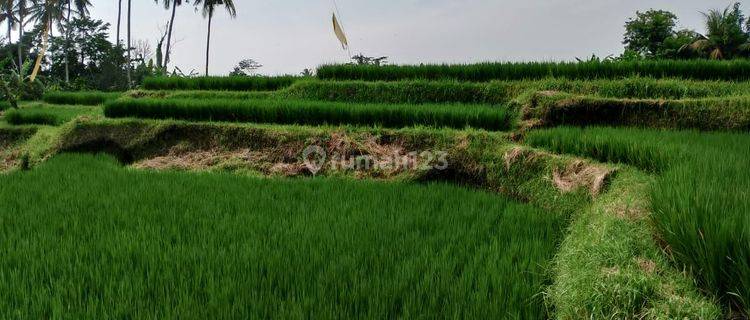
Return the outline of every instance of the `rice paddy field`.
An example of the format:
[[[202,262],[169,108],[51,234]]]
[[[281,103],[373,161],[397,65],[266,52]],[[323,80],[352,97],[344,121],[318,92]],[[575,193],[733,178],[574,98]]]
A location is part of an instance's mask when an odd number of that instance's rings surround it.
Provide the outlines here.
[[[0,316],[13,319],[44,318],[94,319],[127,318],[374,318],[633,319],[746,319],[750,313],[750,90],[747,81],[748,62],[655,61],[645,62],[522,63],[364,67],[346,65],[320,66],[316,77],[168,77],[148,79],[143,87],[129,92],[48,92],[41,101],[23,101],[18,109],[0,106],[0,267]],[[310,150],[323,164],[311,169]]]

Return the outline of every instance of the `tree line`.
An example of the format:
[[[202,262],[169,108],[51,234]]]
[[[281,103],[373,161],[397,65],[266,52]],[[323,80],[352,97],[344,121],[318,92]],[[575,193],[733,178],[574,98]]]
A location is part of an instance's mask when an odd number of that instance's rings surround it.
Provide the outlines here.
[[[177,6],[194,5],[208,21],[205,74],[209,73],[211,31],[213,16],[223,7],[231,17],[236,17],[236,8],[233,0],[154,0],[155,4],[171,11],[170,19],[157,46],[155,56],[147,42],[133,42],[131,29],[132,19],[132,0],[115,0],[118,10],[114,44],[109,41],[110,25],[89,15],[92,0],[0,0],[0,24],[6,25],[5,35],[0,37],[0,51],[3,57],[0,61],[0,71],[5,74],[11,73],[22,82],[35,83],[41,75],[47,84],[72,89],[120,90],[130,88],[139,83],[145,76],[168,73],[173,51],[173,38],[174,24],[177,17]],[[124,42],[121,35],[124,26],[125,36]],[[181,73],[176,67],[172,73]],[[15,34],[16,42],[10,41]]]
[[[746,58],[750,58],[750,19],[747,19],[741,9],[740,2],[723,9],[713,9],[703,13],[705,25],[705,33],[700,33],[691,29],[676,29],[678,18],[674,13],[663,10],[651,10],[644,12],[636,12],[635,17],[629,19],[624,26],[626,30],[623,43],[626,47],[622,58],[629,59],[645,58],[656,59],[712,59],[716,60]]]

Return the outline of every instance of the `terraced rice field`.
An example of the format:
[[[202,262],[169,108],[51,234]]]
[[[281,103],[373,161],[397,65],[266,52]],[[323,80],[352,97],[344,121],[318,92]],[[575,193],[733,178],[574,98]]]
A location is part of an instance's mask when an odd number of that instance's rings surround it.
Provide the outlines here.
[[[750,175],[750,87],[746,82],[748,62],[663,62],[486,64],[455,66],[321,67],[317,77],[155,78],[130,93],[49,92],[42,102],[23,102],[20,109],[4,111],[0,125],[2,173],[0,177],[0,246],[7,257],[0,260],[0,314],[7,318],[250,318],[262,317],[325,318],[699,319],[744,318],[750,313]],[[326,154],[325,162],[345,158],[353,165],[310,170],[306,151],[311,146]],[[360,167],[356,165],[378,163],[396,155],[410,165],[404,168]],[[448,167],[434,168],[433,151],[443,155]]]

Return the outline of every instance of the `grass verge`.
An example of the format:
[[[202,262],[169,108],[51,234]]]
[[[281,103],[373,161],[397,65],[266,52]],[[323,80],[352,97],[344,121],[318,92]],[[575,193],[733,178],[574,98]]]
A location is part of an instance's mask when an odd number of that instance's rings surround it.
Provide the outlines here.
[[[601,125],[618,126],[630,126],[656,128],[691,129],[708,130],[732,130],[743,131],[750,130],[750,97],[737,97],[671,100],[614,99],[554,93],[536,93],[530,105],[524,111],[524,119],[539,118],[544,126],[576,125],[581,126]]]
[[[650,192],[650,199],[653,212],[652,221],[675,263],[691,272],[700,285],[723,302],[728,316],[733,316],[736,312],[749,314],[750,293],[750,252],[750,220],[747,214],[750,210],[750,155],[750,137],[743,134],[654,131],[648,130],[600,128],[580,129],[569,127],[530,132],[527,141],[533,145],[547,147],[559,151],[611,161],[629,163],[647,170],[657,170],[660,175]]]

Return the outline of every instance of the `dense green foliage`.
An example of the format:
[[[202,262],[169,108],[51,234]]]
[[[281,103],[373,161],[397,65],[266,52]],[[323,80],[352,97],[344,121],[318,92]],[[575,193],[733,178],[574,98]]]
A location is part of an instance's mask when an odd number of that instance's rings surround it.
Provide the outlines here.
[[[549,97],[539,97],[537,104],[530,112],[533,116],[542,120],[546,126],[569,125],[587,126],[592,125],[631,126],[643,127],[712,130],[750,130],[750,97],[745,96],[739,97],[674,100],[646,100],[601,98],[585,96],[574,96],[563,94],[559,94]]]
[[[16,125],[36,124],[37,125],[50,125],[54,126],[62,124],[82,115],[93,115],[101,113],[100,109],[91,107],[69,106],[48,106],[41,104],[37,104],[17,109],[13,109],[6,112],[3,117],[9,124]]]
[[[679,57],[679,52],[681,48],[695,40],[695,35],[684,37],[685,31],[678,32],[674,29],[677,22],[677,17],[674,13],[663,10],[654,10],[652,9],[645,12],[636,12],[636,16],[628,20],[625,25],[626,30],[623,42],[626,46],[626,50],[634,52],[641,56],[652,58],[675,58]]]
[[[321,179],[303,180],[268,180],[221,174],[160,173],[124,170],[109,158],[64,154],[31,171],[0,176],[0,249],[4,252],[0,267],[0,313],[2,317],[99,319],[112,318],[369,318],[455,317],[468,318],[544,319],[541,291],[546,283],[545,269],[559,241],[565,217],[512,202],[498,196],[440,184],[426,185],[391,184]]]
[[[661,78],[675,78],[701,80],[750,80],[750,61],[743,60],[723,61],[693,60],[638,60],[634,61],[549,62],[505,63],[488,63],[461,65],[408,65],[400,66],[396,65],[384,66],[332,65],[320,66],[317,74],[319,78],[329,80],[347,80],[390,81],[412,79],[434,80],[449,79],[464,81],[475,81],[540,79],[550,77],[573,79],[615,79],[634,76]]]
[[[508,108],[479,105],[423,105],[353,104],[326,102],[266,99],[258,100],[234,100],[160,99],[145,99],[122,99],[109,102],[105,105],[104,112],[107,117],[132,117],[158,119],[174,119],[208,121],[222,121],[317,125],[322,124],[343,124],[391,127],[426,126],[460,128],[470,127],[491,130],[504,130],[512,126],[513,114]]]
[[[663,240],[669,245],[670,251],[678,263],[694,273],[699,283],[735,309],[750,311],[750,256],[750,160],[750,137],[746,134],[680,132],[601,128],[557,128],[531,132],[527,138],[528,143],[555,151],[593,157],[603,161],[623,162],[648,170],[656,170],[662,172],[652,192],[653,219]]]
[[[53,104],[76,105],[85,105],[90,106],[102,104],[107,101],[116,99],[120,97],[123,93],[115,92],[85,91],[75,92],[64,92],[54,91],[45,93],[43,100],[48,103]]]
[[[231,77],[198,77],[194,78],[180,77],[158,77],[146,78],[143,83],[144,89],[155,90],[213,90],[246,91],[269,91],[278,90],[289,86],[303,77],[291,76],[263,77],[264,76],[233,76]]]

